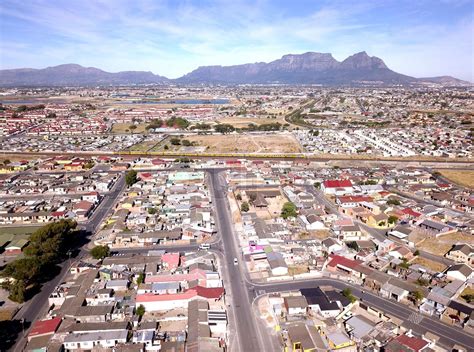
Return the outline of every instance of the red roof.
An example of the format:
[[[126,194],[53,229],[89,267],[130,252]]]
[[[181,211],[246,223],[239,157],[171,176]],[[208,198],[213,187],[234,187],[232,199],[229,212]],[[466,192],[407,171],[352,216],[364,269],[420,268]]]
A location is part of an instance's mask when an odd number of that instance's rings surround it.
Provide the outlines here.
[[[51,319],[45,320],[39,320],[34,322],[28,337],[40,336],[42,335],[51,334],[55,333],[59,326],[62,320],[62,318],[58,316],[56,317]]]
[[[416,218],[422,215],[420,214],[422,213],[419,213],[410,208],[406,208],[402,210],[403,213],[407,215],[409,215]]]
[[[339,188],[352,187],[352,184],[350,180],[346,179],[344,180],[327,180],[323,183],[325,188]]]
[[[350,203],[367,202],[372,202],[373,200],[373,198],[368,196],[340,196],[342,197],[338,197],[338,199],[340,202],[341,203]]]
[[[420,338],[416,337],[412,337],[405,335],[401,335],[395,338],[395,340],[399,343],[410,348],[414,351],[419,351],[425,347],[428,343],[428,342]]]
[[[337,265],[341,265],[348,268],[353,269],[354,269],[361,264],[362,264],[362,261],[357,260],[353,260],[337,255],[332,254],[329,256],[331,260],[328,264],[328,266],[332,267],[336,267]]]

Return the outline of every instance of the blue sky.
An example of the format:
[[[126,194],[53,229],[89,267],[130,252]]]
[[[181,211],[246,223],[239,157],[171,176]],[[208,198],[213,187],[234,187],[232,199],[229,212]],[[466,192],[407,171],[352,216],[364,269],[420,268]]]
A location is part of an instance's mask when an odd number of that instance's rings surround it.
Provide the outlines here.
[[[217,64],[225,65],[274,60],[285,54],[312,51],[332,53],[336,59],[341,60],[354,53],[365,50],[369,54],[382,58],[388,66],[398,72],[418,77],[441,75],[450,75],[473,81],[474,0],[379,0],[337,1],[259,0],[255,1],[227,0],[216,1],[104,0],[1,0],[0,5],[0,68],[26,67],[39,68],[66,63],[76,63],[86,66],[92,66],[113,72],[124,70],[144,70],[175,78],[199,66]]]

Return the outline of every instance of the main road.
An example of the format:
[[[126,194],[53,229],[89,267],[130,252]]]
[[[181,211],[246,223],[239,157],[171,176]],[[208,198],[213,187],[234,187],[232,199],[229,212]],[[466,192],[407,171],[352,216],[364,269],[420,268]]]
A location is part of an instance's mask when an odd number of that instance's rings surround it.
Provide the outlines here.
[[[243,351],[265,351],[266,348],[261,341],[262,337],[257,331],[257,324],[243,270],[244,263],[242,262],[238,247],[234,233],[234,226],[231,217],[227,193],[228,187],[220,172],[213,170],[209,170],[209,179],[213,202],[216,210],[216,224],[222,240],[224,266],[227,270],[227,281],[231,287],[225,288],[230,290],[230,295],[232,303],[232,310],[235,322],[235,328],[238,334],[238,339],[234,339],[239,345],[238,350]],[[238,262],[237,265],[233,264],[236,258]],[[235,345],[230,347],[234,350],[237,349]]]
[[[24,304],[20,310],[16,314],[13,319],[22,320],[26,323],[31,323],[47,312],[48,307],[48,298],[54,290],[64,279],[67,276],[71,262],[69,260],[60,264],[60,273],[51,280],[42,285],[39,292],[30,300]],[[78,226],[83,234],[94,234],[100,224],[108,214],[122,192],[125,186],[125,178],[122,174],[114,186],[113,190],[106,195],[103,198],[87,223]],[[18,336],[16,344],[11,350],[16,351],[23,351],[27,341],[26,339],[29,329],[26,329]],[[87,255],[87,244],[81,248],[77,258],[81,258]]]
[[[405,305],[395,301],[381,297],[360,287],[340,280],[327,278],[320,278],[309,281],[296,281],[280,283],[264,284],[252,284],[259,291],[263,290],[267,293],[298,290],[304,288],[315,288],[319,286],[331,286],[339,290],[350,288],[353,294],[358,297],[360,302],[404,321],[402,325],[420,335],[430,332],[440,337],[439,343],[444,346],[451,347],[457,344],[465,346],[468,350],[474,346],[474,337],[461,329],[444,323],[436,318],[421,314]]]

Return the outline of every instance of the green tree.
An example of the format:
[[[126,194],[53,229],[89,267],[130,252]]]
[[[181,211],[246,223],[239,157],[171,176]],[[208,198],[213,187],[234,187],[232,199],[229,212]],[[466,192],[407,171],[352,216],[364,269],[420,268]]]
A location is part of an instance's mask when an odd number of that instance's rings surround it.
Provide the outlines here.
[[[320,182],[316,182],[312,185],[317,189],[320,189],[321,187],[321,183]]]
[[[151,207],[149,208],[148,208],[147,212],[149,213],[147,214],[153,215],[157,213],[157,212],[156,208],[152,207]]]
[[[395,205],[397,206],[401,204],[399,200],[392,198],[391,198],[387,201],[387,205]]]
[[[242,197],[240,193],[239,192],[236,196],[236,200],[241,201],[242,199]]]
[[[243,202],[241,205],[241,211],[244,212],[248,212],[250,208],[248,203],[247,202]]]
[[[130,187],[138,181],[137,175],[137,171],[135,170],[130,170],[126,173],[125,178],[126,185]]]
[[[388,217],[388,222],[389,224],[393,224],[397,222],[398,221],[398,217],[393,215],[392,215]]]
[[[142,305],[140,305],[136,310],[136,314],[137,316],[142,317],[145,313],[145,307]]]
[[[14,283],[10,285],[9,297],[8,298],[13,301],[19,303],[23,303],[25,300],[26,286],[23,280],[19,280]]]
[[[296,217],[297,215],[297,209],[295,205],[291,202],[286,202],[283,206],[281,212],[281,218],[282,216],[285,220],[286,219],[290,217]]]
[[[131,131],[132,135],[133,133],[137,128],[137,126],[135,125],[131,125],[130,124],[129,129]]]
[[[140,273],[137,278],[137,283],[138,285],[142,284],[145,280],[145,276],[144,273]]]
[[[219,124],[214,127],[214,130],[219,133],[226,134],[235,131],[235,129],[232,125],[228,124]]]
[[[188,141],[190,140],[185,139],[183,140],[182,141],[182,145],[185,146],[192,146],[192,142]]]
[[[171,144],[176,146],[181,145],[181,142],[179,138],[171,138],[170,141]]]
[[[350,288],[346,288],[342,290],[342,295],[348,299],[349,299],[351,303],[353,303],[357,300],[355,296],[352,294],[352,290]]]
[[[410,292],[410,294],[415,303],[417,303],[421,301],[424,297],[424,295],[422,291],[420,290],[417,290]]]
[[[108,246],[104,245],[98,245],[100,246],[95,246],[90,252],[90,253],[94,259],[104,259],[104,258],[109,256],[110,254],[110,250]]]

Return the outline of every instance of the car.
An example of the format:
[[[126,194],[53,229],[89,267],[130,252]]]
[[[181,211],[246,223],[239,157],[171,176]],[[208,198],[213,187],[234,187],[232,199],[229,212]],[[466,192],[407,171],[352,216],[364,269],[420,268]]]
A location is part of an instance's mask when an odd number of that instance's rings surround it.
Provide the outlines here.
[[[234,265],[238,265],[238,262],[237,258],[234,258]]]
[[[199,249],[206,250],[210,249],[211,247],[211,245],[206,243],[202,243],[204,244],[200,244]]]

